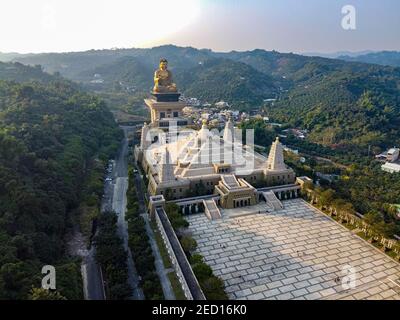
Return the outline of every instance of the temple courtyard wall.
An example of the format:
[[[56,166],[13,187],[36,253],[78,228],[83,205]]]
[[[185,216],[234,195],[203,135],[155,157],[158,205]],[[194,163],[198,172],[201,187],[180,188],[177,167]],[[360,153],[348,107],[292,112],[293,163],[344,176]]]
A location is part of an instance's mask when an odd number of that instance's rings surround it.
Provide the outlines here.
[[[186,216],[190,224],[189,229],[198,244],[197,251],[202,254],[217,276],[223,280],[230,299],[378,299],[393,299],[400,300],[400,265],[390,258],[301,199],[283,200],[284,209],[279,211],[258,213],[238,217],[226,216],[219,220],[211,221],[202,213]]]

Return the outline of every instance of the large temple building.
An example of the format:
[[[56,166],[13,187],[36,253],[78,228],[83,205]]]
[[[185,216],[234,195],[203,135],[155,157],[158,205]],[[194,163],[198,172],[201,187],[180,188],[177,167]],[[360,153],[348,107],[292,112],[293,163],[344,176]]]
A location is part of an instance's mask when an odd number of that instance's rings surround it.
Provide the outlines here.
[[[143,124],[140,145],[135,147],[135,157],[147,174],[149,182],[148,189],[150,195],[162,195],[168,200],[175,200],[197,196],[214,195],[218,197],[216,204],[224,208],[233,208],[254,205],[259,202],[255,187],[267,187],[292,184],[296,181],[295,172],[284,163],[283,148],[278,138],[272,144],[268,158],[254,151],[251,144],[243,144],[240,130],[235,129],[233,121],[229,118],[222,132],[208,129],[207,121],[203,121],[201,129],[197,131],[187,127],[188,123],[187,119],[182,118],[182,109],[186,104],[178,99],[180,95],[177,91],[176,85],[172,85],[172,91],[165,88],[173,83],[171,77],[168,81],[164,81],[164,88],[152,91],[153,98],[145,99],[145,103],[151,111],[151,124]],[[173,76],[168,72],[169,77]]]
[[[251,136],[246,131],[246,142],[242,143],[242,135],[230,118],[221,132],[210,128],[205,120],[199,130],[193,130],[181,112],[186,103],[179,99],[179,93],[163,58],[155,75],[153,98],[144,100],[151,112],[151,123],[142,126],[140,144],[135,146],[135,159],[145,172],[148,181],[149,207],[150,218],[156,223],[184,293],[187,299],[204,300],[205,296],[168,217],[166,202],[174,203],[186,217],[189,226],[183,233],[191,236],[197,243],[196,253],[201,254],[216,276],[222,280],[229,299],[272,299],[276,300],[299,299],[311,300],[320,299],[399,299],[398,288],[399,264],[314,207],[298,197],[301,189],[306,190],[306,186],[313,181],[307,177],[296,177],[294,171],[285,164],[283,148],[278,138],[273,142],[267,157],[254,151]],[[355,275],[350,285],[348,280],[351,275]]]

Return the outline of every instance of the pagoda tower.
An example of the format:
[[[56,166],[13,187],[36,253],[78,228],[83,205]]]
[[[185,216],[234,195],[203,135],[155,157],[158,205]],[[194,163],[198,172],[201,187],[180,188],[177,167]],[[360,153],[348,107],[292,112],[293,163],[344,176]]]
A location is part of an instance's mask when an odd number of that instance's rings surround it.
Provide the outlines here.
[[[159,179],[160,183],[171,181],[175,181],[174,168],[171,158],[170,153],[167,147],[166,146],[164,155],[161,164],[160,162]]]
[[[282,145],[279,140],[279,137],[276,137],[276,139],[273,143],[270,150],[269,155],[267,162],[267,168],[268,170],[277,171],[281,171],[286,169],[286,166],[284,162],[283,148]]]

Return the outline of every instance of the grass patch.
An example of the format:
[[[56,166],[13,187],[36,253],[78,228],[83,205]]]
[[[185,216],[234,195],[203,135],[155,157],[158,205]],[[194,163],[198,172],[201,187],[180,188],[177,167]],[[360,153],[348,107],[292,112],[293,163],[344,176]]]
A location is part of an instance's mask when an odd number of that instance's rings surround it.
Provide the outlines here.
[[[394,250],[391,250],[384,252],[389,256],[394,259],[396,259],[397,255],[396,252],[392,251]]]
[[[355,225],[351,225],[347,223],[346,223],[341,224],[347,228],[347,229],[352,230],[356,229],[356,226]]]
[[[169,279],[173,290],[176,298],[178,300],[187,300],[185,296],[175,272],[171,272],[167,275]]]
[[[162,258],[163,263],[165,268],[172,268],[172,264],[169,257],[167,250],[164,244],[163,240],[159,231],[157,227],[156,226],[155,221],[151,221],[150,224],[153,230],[154,234],[160,254]]]
[[[164,266],[166,269],[171,268],[173,268],[172,264],[160,233],[156,225],[156,221],[151,221],[150,224],[153,230],[157,244],[163,261]],[[175,272],[176,271],[172,271],[167,274],[176,298],[178,300],[187,300],[181,287],[181,285],[179,281]]]
[[[364,232],[361,231],[355,234],[359,235],[358,236],[367,241],[368,241],[369,237],[366,236]]]
[[[372,243],[373,246],[381,250],[382,250],[383,246],[378,242],[377,243],[376,241]]]

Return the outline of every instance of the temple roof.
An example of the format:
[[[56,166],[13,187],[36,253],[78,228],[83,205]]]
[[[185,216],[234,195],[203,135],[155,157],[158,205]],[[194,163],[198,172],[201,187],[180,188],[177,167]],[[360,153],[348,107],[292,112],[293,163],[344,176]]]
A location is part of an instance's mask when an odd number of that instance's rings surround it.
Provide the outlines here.
[[[285,170],[286,166],[284,162],[283,148],[281,143],[280,142],[278,136],[275,141],[273,143],[271,147],[267,163],[267,169],[269,170],[276,171]]]
[[[178,139],[171,138],[167,138],[168,144],[168,156],[173,166],[173,172],[176,178],[185,178],[217,174],[213,165],[229,165],[231,174],[240,174],[245,171],[249,171],[266,170],[267,159],[263,156],[244,146],[238,141],[231,142],[224,139],[218,134],[209,130],[204,122],[202,127],[199,131],[189,130],[184,130],[180,131]],[[165,144],[156,142],[152,144],[146,149],[145,154],[147,162],[151,164],[155,172],[165,158],[164,154],[166,151]],[[165,174],[161,175],[164,179]]]
[[[174,167],[171,159],[169,151],[167,147],[165,147],[165,151],[163,155],[161,163],[159,165],[159,181],[162,182],[174,181],[175,179],[174,171]]]

